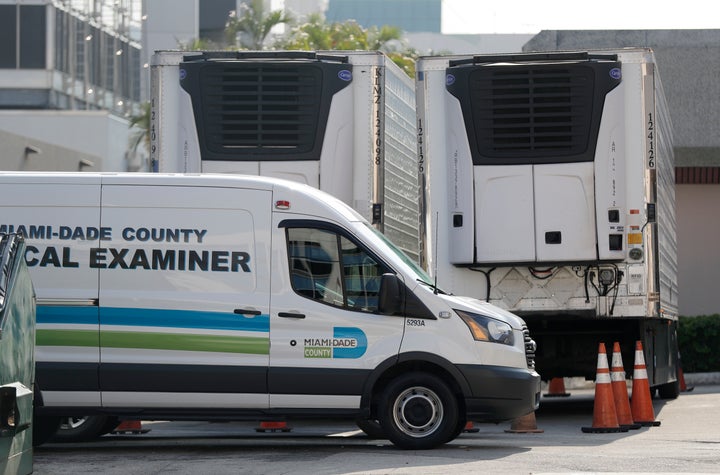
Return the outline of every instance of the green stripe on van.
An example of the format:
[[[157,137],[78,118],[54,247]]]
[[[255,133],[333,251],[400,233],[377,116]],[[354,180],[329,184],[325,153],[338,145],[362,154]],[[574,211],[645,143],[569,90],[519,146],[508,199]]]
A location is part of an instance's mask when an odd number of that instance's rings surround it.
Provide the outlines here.
[[[111,331],[102,331],[101,336],[101,347],[164,350],[189,351],[218,352],[265,355],[269,354],[269,337],[253,337],[210,335],[131,332]]]
[[[98,330],[64,330],[36,329],[36,346],[65,346],[88,347],[98,347]]]

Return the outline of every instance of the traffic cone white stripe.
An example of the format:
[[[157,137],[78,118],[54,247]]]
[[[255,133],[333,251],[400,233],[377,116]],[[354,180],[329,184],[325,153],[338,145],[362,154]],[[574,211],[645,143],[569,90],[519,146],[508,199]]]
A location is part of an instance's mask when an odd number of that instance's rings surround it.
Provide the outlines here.
[[[632,416],[627,389],[627,384],[625,380],[625,372],[622,360],[620,342],[615,342],[613,346],[613,353],[611,373],[613,394],[615,402],[616,412],[619,425],[629,429],[639,429],[641,424],[635,424]]]
[[[631,402],[632,417],[634,422],[645,426],[650,425],[656,426],[661,424],[659,421],[655,421],[654,409],[652,405],[652,398],[650,390],[641,341],[636,341],[635,360]]]
[[[607,355],[602,353],[598,354],[597,366],[597,370],[606,369],[610,370],[609,369],[608,361],[607,359]]]
[[[604,343],[599,343],[598,354],[598,360],[595,384],[595,397],[593,413],[593,423],[591,427],[582,427],[582,431],[591,433],[606,432],[616,432],[628,429],[622,429],[618,423],[615,405],[606,349]]]
[[[612,373],[611,371],[611,378],[612,382],[625,382],[624,372],[613,371]],[[613,366],[615,366],[615,363],[613,363]]]
[[[609,373],[604,373],[598,372],[596,375],[596,384],[610,384],[612,381]]]
[[[635,365],[636,367],[645,365],[644,354],[645,353],[641,350],[643,349],[637,349],[636,347],[635,356]]]

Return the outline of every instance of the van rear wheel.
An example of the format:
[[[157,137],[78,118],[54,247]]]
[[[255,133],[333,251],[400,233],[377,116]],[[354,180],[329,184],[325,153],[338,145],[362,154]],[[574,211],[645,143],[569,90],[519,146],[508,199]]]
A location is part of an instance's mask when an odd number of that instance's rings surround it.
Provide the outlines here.
[[[38,447],[51,440],[55,435],[57,433],[62,421],[61,417],[57,416],[40,416],[34,415],[32,424],[33,434],[33,447]]]
[[[80,442],[93,440],[112,431],[119,423],[118,418],[109,416],[96,415],[97,416],[68,417],[63,419],[59,429],[55,435],[53,440],[56,442]]]
[[[443,380],[433,375],[419,372],[413,372],[398,377],[387,386],[381,399],[380,410],[380,423],[387,437],[399,448],[419,450],[430,449],[443,444],[453,439],[459,423],[459,407],[456,397]]]

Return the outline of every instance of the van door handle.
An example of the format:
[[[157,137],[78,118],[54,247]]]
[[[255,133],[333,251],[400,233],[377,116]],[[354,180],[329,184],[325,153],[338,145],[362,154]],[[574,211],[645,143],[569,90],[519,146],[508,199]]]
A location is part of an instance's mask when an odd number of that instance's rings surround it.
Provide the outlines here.
[[[234,313],[236,314],[245,315],[260,315],[262,311],[257,310],[247,309],[234,309]]]
[[[296,313],[283,312],[279,312],[277,316],[284,318],[289,318],[304,319],[305,315],[304,314]]]

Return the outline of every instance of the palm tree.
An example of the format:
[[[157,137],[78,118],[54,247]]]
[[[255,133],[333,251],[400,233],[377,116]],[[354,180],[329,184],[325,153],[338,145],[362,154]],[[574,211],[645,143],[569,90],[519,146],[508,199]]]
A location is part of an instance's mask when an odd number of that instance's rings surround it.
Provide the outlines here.
[[[281,10],[273,10],[267,13],[262,0],[252,0],[248,3],[241,4],[241,12],[231,12],[230,16],[226,24],[225,33],[227,41],[229,45],[234,45],[241,48],[255,50],[260,50],[264,49],[264,44],[273,27],[282,24],[288,24],[292,22],[292,17]]]
[[[373,27],[366,29],[353,20],[328,24],[320,14],[314,14],[309,16],[306,22],[293,28],[286,36],[275,43],[275,47],[288,50],[364,50],[383,51],[411,77],[414,77],[414,61],[418,55],[416,51],[401,44],[402,30],[393,26]]]
[[[218,50],[222,48],[219,45],[210,40],[203,38],[194,38],[184,42],[178,42],[178,48],[183,51],[191,51],[214,50]]]

